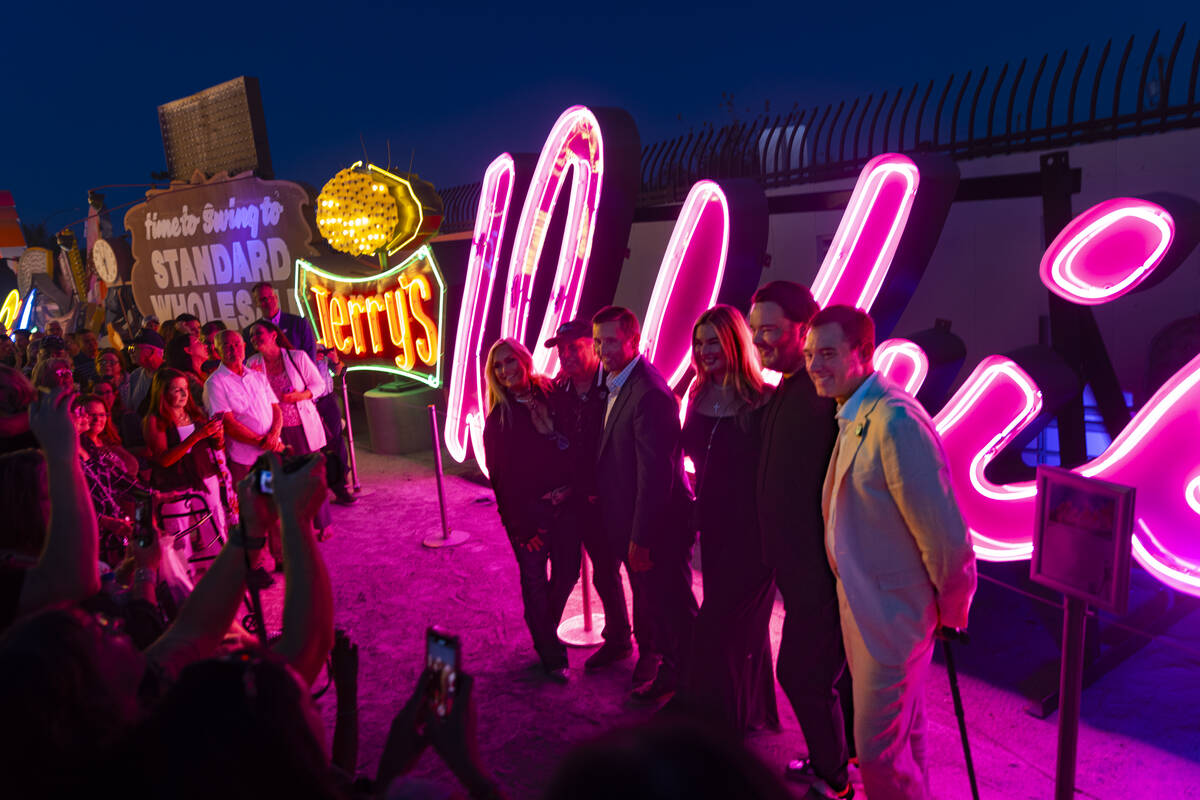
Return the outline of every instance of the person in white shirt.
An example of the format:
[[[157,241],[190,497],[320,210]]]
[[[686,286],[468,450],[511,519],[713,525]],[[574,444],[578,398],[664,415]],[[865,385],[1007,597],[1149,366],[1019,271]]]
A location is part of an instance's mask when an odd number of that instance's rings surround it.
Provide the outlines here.
[[[203,395],[205,409],[210,416],[220,415],[224,424],[230,472],[235,484],[248,474],[259,456],[267,452],[283,452],[281,436],[282,415],[269,381],[264,373],[247,368],[245,364],[245,344],[240,333],[226,330],[217,337],[217,344],[221,363],[205,383]]]

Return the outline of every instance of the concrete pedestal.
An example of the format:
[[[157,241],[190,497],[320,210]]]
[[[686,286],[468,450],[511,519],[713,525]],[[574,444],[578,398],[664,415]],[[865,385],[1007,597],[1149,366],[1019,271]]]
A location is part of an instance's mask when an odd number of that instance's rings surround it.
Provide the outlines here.
[[[440,407],[443,399],[441,391],[422,386],[399,389],[393,384],[386,384],[364,392],[364,404],[372,452],[395,455],[430,450],[432,446],[428,407],[432,403]]]

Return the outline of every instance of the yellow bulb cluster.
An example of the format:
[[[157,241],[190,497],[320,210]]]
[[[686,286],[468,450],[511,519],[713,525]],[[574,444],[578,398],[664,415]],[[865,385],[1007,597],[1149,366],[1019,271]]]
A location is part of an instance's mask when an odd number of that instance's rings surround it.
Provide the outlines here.
[[[399,221],[398,203],[387,186],[367,172],[348,168],[340,171],[326,183],[318,197],[316,219],[320,232],[335,249],[357,256],[372,254],[383,248],[394,235]]]

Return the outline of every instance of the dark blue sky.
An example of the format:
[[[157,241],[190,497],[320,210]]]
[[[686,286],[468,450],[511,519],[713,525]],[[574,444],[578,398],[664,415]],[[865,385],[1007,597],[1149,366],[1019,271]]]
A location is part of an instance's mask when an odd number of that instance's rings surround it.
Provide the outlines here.
[[[579,13],[580,4],[501,6],[429,10],[407,4],[343,2],[271,4],[222,2],[159,2],[152,6],[99,4],[72,10],[61,4],[24,2],[6,10],[3,152],[0,187],[14,192],[22,221],[56,228],[85,215],[87,188],[116,183],[142,183],[165,165],[155,107],[242,74],[260,78],[276,177],[322,185],[338,169],[362,157],[361,133],[371,160],[386,165],[389,139],[393,166],[405,170],[415,148],[414,170],[440,187],[478,180],[486,164],[501,150],[537,152],[555,116],[572,103],[622,106],[634,114],[644,143],[685,133],[691,126],[727,120],[721,93],[731,92],[743,117],[759,113],[768,99],[774,111],[832,101],[1028,57],[1101,47],[1105,39],[1139,35],[1133,51],[1138,58],[1156,27],[1171,41],[1182,22],[1198,22],[1195,1],[1092,3],[1073,8],[1054,3],[895,3],[667,4],[624,9],[615,4],[595,4],[596,14]],[[111,207],[140,197],[138,188],[105,190]],[[1189,68],[1196,26],[1185,37],[1183,68]]]

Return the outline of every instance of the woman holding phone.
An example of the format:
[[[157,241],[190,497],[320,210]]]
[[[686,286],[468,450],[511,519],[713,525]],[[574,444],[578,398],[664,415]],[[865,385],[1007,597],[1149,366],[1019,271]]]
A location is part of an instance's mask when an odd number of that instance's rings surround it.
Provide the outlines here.
[[[534,372],[530,353],[518,340],[505,338],[496,342],[489,351],[486,369],[489,411],[484,430],[486,461],[500,516],[514,550],[518,564],[525,620],[546,674],[553,682],[566,683],[568,662],[565,646],[558,640],[557,627],[565,604],[579,574],[579,542],[559,534],[560,510],[570,493],[570,464],[567,438],[555,430],[551,382]],[[547,581],[545,564],[551,563],[551,577]]]
[[[226,529],[225,509],[215,453],[225,446],[221,419],[209,419],[191,397],[187,375],[169,367],[162,367],[155,373],[148,396],[149,409],[143,421],[143,431],[151,464],[151,486],[155,491],[199,495],[204,501],[193,498],[162,503],[163,530],[174,538],[169,547],[164,545],[162,570],[176,600],[190,592],[194,579],[207,570],[207,565],[221,549]],[[212,516],[198,525],[205,512],[205,505]],[[197,525],[186,535],[181,535],[192,525]]]
[[[246,367],[265,372],[275,395],[282,417],[283,426],[279,436],[288,455],[304,455],[320,451],[326,444],[325,430],[313,399],[324,391],[324,382],[316,366],[305,351],[293,348],[285,333],[268,320],[258,320],[248,328],[248,337],[257,353],[246,360]],[[314,521],[318,541],[324,541],[331,536],[331,515],[327,500],[322,503]],[[276,558],[277,570],[281,570],[282,554],[278,541],[268,542],[272,553]]]

